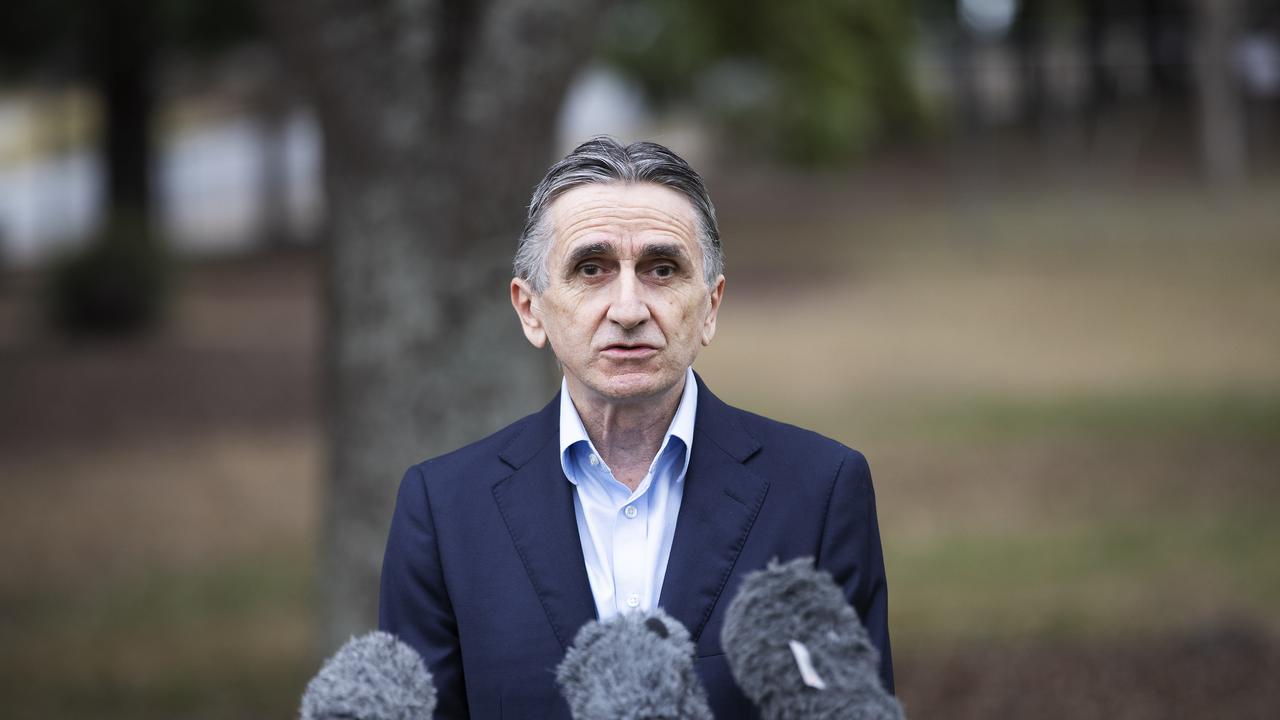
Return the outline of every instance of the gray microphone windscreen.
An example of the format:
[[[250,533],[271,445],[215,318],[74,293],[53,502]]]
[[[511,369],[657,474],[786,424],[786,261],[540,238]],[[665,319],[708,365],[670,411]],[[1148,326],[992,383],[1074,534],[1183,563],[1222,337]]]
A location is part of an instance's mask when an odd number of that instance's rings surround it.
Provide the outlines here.
[[[350,640],[333,656],[327,660],[317,675],[310,681],[302,698],[300,714],[302,720],[428,720],[436,706],[436,696],[431,677],[418,653],[389,633],[376,631]]]
[[[688,632],[678,621],[659,610],[623,614],[604,622],[594,621],[583,626],[557,670],[557,680],[575,720],[712,720],[705,692],[693,669],[692,659],[694,648]]]
[[[748,575],[727,611],[721,639],[732,674],[743,691],[760,710],[764,720],[798,719],[805,720],[900,720],[903,716],[899,703],[882,688],[879,672],[879,656],[856,614],[828,573],[816,570],[810,557],[782,564],[772,563],[765,569]]]

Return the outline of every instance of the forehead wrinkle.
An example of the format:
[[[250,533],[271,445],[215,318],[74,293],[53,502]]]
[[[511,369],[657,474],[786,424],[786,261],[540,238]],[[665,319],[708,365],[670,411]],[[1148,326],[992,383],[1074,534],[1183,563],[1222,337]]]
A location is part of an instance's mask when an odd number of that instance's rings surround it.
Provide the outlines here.
[[[693,208],[674,191],[655,185],[650,187],[662,191],[657,196],[662,202],[647,202],[627,197],[626,188],[649,188],[647,184],[636,186],[628,186],[613,184],[585,185],[570,191],[553,201],[550,214],[555,228],[562,228],[566,237],[577,234],[577,226],[584,224],[604,223],[615,223],[624,225],[656,221],[675,235],[694,237],[696,233]],[[591,193],[572,206],[564,202],[567,197],[577,193]],[[569,207],[573,207],[573,218],[564,218]],[[618,189],[625,190],[619,198]],[[673,206],[675,211],[665,206]]]
[[[619,229],[629,234],[639,230],[667,233],[677,237],[694,237],[692,223],[681,222],[678,217],[655,208],[640,208],[628,215],[624,209],[602,205],[601,207],[579,209],[568,222],[557,222],[556,227],[562,229],[561,233],[567,241],[597,228]]]

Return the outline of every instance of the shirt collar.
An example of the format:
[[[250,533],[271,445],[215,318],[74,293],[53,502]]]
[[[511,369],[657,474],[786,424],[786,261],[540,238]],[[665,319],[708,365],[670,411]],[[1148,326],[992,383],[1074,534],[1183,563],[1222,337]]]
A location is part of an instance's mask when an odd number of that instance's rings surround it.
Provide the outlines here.
[[[680,439],[685,447],[683,465],[677,479],[683,480],[691,454],[697,406],[697,393],[695,376],[691,367],[686,369],[685,380],[680,401],[659,450],[659,456],[669,445],[672,437]],[[585,442],[595,450],[569,394],[566,378],[562,379],[559,420],[559,445],[562,468],[566,477],[576,486],[576,476],[569,468],[571,448],[579,442]]]

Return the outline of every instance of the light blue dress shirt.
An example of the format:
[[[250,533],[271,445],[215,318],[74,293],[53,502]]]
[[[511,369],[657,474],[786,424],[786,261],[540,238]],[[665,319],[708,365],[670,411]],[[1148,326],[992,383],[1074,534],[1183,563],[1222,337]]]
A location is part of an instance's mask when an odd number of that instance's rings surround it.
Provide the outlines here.
[[[686,370],[684,389],[677,410],[645,477],[633,492],[615,477],[592,444],[568,392],[567,381],[562,381],[559,430],[561,461],[565,476],[575,486],[574,501],[577,525],[588,577],[600,620],[623,613],[656,608],[660,596],[683,494],[683,486],[692,446],[697,400],[696,382],[691,368]]]

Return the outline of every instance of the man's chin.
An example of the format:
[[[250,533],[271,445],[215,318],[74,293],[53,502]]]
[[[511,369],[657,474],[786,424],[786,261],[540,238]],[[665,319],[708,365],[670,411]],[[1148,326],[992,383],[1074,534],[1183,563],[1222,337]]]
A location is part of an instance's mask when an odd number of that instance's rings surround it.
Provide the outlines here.
[[[678,383],[680,377],[668,378],[657,372],[619,373],[603,378],[596,390],[602,396],[616,402],[638,402],[648,400],[662,395]]]

